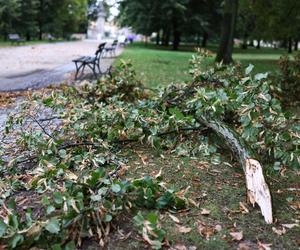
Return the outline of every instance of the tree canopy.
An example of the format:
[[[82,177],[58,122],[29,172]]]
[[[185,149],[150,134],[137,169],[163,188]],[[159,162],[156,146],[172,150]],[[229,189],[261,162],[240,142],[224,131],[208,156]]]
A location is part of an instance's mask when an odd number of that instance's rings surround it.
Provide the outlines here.
[[[81,32],[85,33],[87,28],[88,18],[92,16],[88,14],[88,10],[94,6],[97,1],[93,0],[0,0],[0,36],[6,39],[8,34],[13,33],[17,33],[23,36],[28,40],[34,38],[38,38],[42,39],[42,34],[50,34],[56,37],[62,37],[67,38],[72,33],[77,32]]]
[[[120,2],[120,13],[118,17],[118,21],[121,26],[130,26],[138,33],[148,36],[156,32],[157,36],[157,44],[169,45],[169,41],[172,40],[173,48],[177,50],[180,41],[197,42],[199,45],[202,37],[202,46],[205,47],[208,39],[215,41],[220,40],[222,27],[223,27],[223,41],[224,35],[231,36],[230,40],[237,38],[242,40],[242,47],[246,49],[248,44],[252,44],[255,39],[259,48],[261,40],[273,43],[275,41],[280,42],[280,46],[286,46],[291,53],[293,43],[296,50],[298,46],[300,23],[300,2],[297,0],[236,0],[226,0],[228,1],[214,0],[209,1],[203,0],[169,0],[163,1],[155,0],[151,1],[141,0],[124,0]],[[238,9],[237,15],[232,24],[232,31],[228,30],[224,31],[224,22],[228,22],[226,14],[235,10],[228,10],[231,6]]]

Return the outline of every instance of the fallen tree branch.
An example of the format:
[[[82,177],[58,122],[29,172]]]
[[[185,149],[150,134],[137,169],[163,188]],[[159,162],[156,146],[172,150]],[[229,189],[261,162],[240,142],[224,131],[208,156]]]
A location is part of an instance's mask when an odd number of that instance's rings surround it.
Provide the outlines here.
[[[254,154],[239,135],[225,124],[219,121],[212,119],[208,119],[204,116],[200,116],[197,120],[199,123],[211,129],[220,137],[225,141],[229,148],[233,151],[235,155],[239,160],[241,164],[244,171],[246,182],[248,201],[254,206],[256,202],[259,206],[267,224],[273,223],[272,209],[272,205],[270,192],[267,184],[264,177],[262,167]]]

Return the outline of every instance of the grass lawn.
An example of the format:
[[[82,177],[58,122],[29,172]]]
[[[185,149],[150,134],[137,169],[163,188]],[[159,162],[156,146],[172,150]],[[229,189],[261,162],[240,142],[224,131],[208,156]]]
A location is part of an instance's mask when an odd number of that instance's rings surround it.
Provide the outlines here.
[[[299,186],[300,176],[291,171],[287,171],[284,177],[279,181],[274,176],[267,174],[267,180],[272,191],[274,215],[276,223],[272,225],[266,225],[258,207],[253,208],[247,203],[244,176],[239,164],[233,163],[229,158],[223,157],[221,163],[209,164],[206,160],[199,157],[185,157],[166,152],[162,157],[161,152],[135,145],[126,147],[121,155],[129,159],[128,165],[130,166],[127,177],[137,178],[148,175],[154,176],[161,171],[163,180],[171,188],[178,191],[186,190],[191,203],[187,209],[175,214],[171,211],[160,211],[160,220],[162,227],[167,233],[167,239],[175,249],[207,249],[215,250],[224,249],[264,249],[258,244],[272,244],[271,249],[298,249],[299,243],[300,227],[295,226],[291,229],[283,229],[282,224],[293,224],[300,219],[299,210],[294,207],[300,205],[299,201],[300,195],[298,191],[292,191],[294,187]],[[129,214],[124,217],[118,219],[118,229],[125,235],[129,235],[128,239],[122,241],[118,240],[118,233],[112,235],[110,241],[108,249],[121,250],[126,249],[149,249],[144,243],[132,222],[133,214]],[[242,231],[243,237],[240,241],[234,240],[230,233]],[[180,223],[176,224],[169,215],[170,213],[177,217]],[[143,210],[144,217],[150,212],[158,212]],[[187,228],[189,232],[181,232],[181,228]],[[286,230],[283,234],[279,235],[281,230]]]
[[[189,52],[182,52],[174,53],[173,51],[161,50],[157,50],[141,46],[137,46],[133,45],[126,48],[122,55],[121,54],[120,59],[126,60],[131,60],[137,73],[139,78],[149,87],[155,87],[160,85],[164,85],[173,82],[179,82],[189,80],[190,76],[188,72],[189,68],[189,60],[193,53]]]
[[[177,191],[187,190],[192,205],[188,209],[175,214],[180,223],[176,224],[169,215],[170,211],[160,212],[161,227],[167,232],[167,239],[175,249],[265,249],[269,246],[273,249],[299,249],[300,243],[300,227],[295,226],[291,229],[283,228],[285,224],[299,224],[300,216],[300,194],[298,190],[300,181],[300,171],[287,170],[281,177],[267,171],[266,178],[272,193],[275,224],[266,226],[258,208],[253,208],[246,202],[246,191],[244,177],[241,167],[231,159],[227,153],[223,154],[221,161],[214,164],[208,163],[204,158],[178,156],[170,152],[165,152],[163,156],[154,150],[137,146],[128,146],[122,156],[129,158],[129,166],[128,177],[139,177],[147,175],[155,176],[161,170],[164,181]],[[150,87],[165,85],[171,82],[177,82],[184,81],[189,79],[188,69],[189,65],[188,60],[192,57],[193,52],[175,52],[161,49],[157,50],[153,45],[144,46],[137,43],[126,48],[120,59],[131,60],[141,80]],[[251,63],[256,66],[256,72],[267,71],[276,72],[276,62],[284,51],[270,49],[254,50],[256,49],[242,50],[236,49],[234,58],[241,61],[244,65]],[[115,240],[119,237],[115,234],[111,239],[109,249],[148,249],[132,224],[132,215],[128,214],[127,216],[120,218],[118,226],[124,235],[130,235],[125,241]],[[239,242],[230,235],[237,232],[243,236]],[[150,211],[144,211],[145,215]]]
[[[127,60],[131,60],[136,70],[139,77],[147,86],[152,87],[168,84],[172,82],[179,82],[191,79],[188,72],[189,68],[189,61],[193,54],[193,47],[189,46],[182,46],[179,52],[175,52],[168,48],[151,44],[146,45],[139,43],[129,45],[119,59]],[[254,48],[250,48],[246,50],[236,49],[233,56],[235,60],[240,61],[245,67],[251,63],[255,66],[254,73],[263,72],[275,72],[277,69],[277,61],[282,55],[286,54],[286,50],[279,49],[275,50],[270,48],[263,48],[259,50]],[[208,48],[214,52],[216,51],[216,47],[212,46]]]

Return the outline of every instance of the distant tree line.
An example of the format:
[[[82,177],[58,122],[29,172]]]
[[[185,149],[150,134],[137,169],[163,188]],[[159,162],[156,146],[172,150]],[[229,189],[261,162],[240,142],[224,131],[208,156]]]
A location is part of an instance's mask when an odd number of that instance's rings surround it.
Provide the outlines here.
[[[28,40],[37,39],[42,39],[44,34],[51,34],[51,36],[58,38],[68,38],[73,33],[82,32],[86,32],[88,21],[88,17],[95,18],[95,8],[97,0],[0,0],[0,39],[7,39],[8,34],[17,33]]]
[[[149,36],[155,32],[157,35],[157,44],[169,45],[171,40],[174,50],[178,49],[180,42],[184,40],[195,42],[204,47],[206,46],[208,40],[219,41],[220,61],[227,52],[230,62],[231,58],[230,46],[232,49],[233,38],[239,38],[242,42],[242,47],[246,49],[249,45],[253,45],[253,40],[257,41],[256,48],[260,48],[261,41],[267,41],[272,43],[279,42],[279,46],[288,48],[290,53],[293,49],[298,49],[298,42],[300,39],[300,0],[166,0],[162,1],[158,0],[123,0],[120,4],[120,13],[118,17],[118,22],[123,26],[131,26],[138,33]]]
[[[220,8],[222,0],[207,1],[197,0],[166,0],[162,1],[158,0],[124,0],[120,2],[120,13],[118,17],[118,21],[121,26],[130,26],[138,33],[149,37],[153,32],[157,32],[157,44],[168,45],[171,40],[175,51],[178,47],[182,39],[191,39],[205,47],[208,39],[211,38],[220,33],[220,27],[221,13]]]

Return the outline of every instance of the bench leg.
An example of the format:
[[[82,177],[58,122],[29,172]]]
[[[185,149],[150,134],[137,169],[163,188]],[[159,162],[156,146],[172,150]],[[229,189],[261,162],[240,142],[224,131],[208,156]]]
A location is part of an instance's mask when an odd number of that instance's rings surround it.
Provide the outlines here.
[[[79,70],[77,62],[75,62],[76,69],[75,80],[77,80]]]
[[[89,64],[86,65],[92,70],[92,71],[96,79],[97,79],[97,74],[95,68],[96,70],[96,63],[91,64],[94,66],[92,66]]]
[[[86,63],[83,63],[82,66],[81,76],[84,75],[84,71],[86,66]]]
[[[101,67],[100,68],[101,56],[96,62],[96,66],[100,75],[102,74]]]
[[[93,65],[93,72],[96,79],[98,78],[96,71],[96,61]]]

